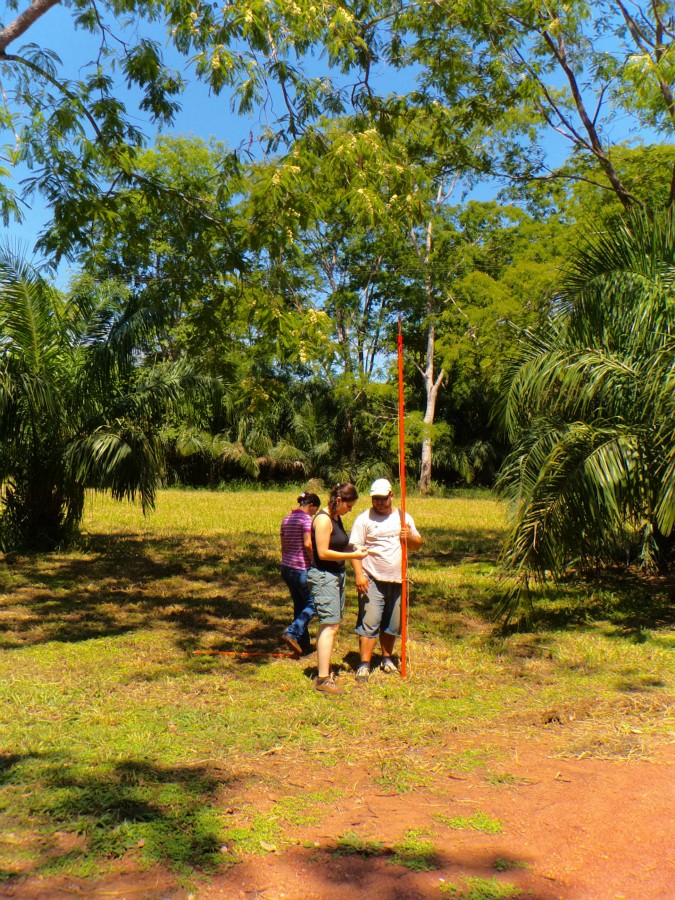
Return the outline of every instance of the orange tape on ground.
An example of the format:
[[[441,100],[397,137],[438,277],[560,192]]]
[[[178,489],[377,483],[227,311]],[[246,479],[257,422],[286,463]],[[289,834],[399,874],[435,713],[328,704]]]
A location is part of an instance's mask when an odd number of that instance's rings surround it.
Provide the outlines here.
[[[302,658],[297,654],[285,653],[281,652],[277,653],[262,651],[246,651],[206,650],[195,650],[193,655],[222,655],[231,656],[254,657],[263,657],[284,658],[297,659]]]

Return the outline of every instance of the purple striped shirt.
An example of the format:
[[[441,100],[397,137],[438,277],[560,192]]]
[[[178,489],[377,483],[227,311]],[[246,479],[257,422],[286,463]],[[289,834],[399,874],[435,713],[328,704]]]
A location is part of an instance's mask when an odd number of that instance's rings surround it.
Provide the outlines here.
[[[282,559],[280,564],[299,570],[308,568],[310,561],[310,557],[304,547],[303,534],[311,532],[312,517],[301,509],[295,509],[284,518],[281,524]]]

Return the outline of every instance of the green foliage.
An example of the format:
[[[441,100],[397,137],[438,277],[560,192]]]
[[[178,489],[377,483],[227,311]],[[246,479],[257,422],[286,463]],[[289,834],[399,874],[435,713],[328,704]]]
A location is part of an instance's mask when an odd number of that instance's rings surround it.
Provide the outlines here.
[[[126,40],[112,41],[121,7],[107,0],[93,10],[78,1],[71,9],[74,26],[103,39],[100,49],[72,80],[49,49],[33,47],[1,57],[9,88],[2,122],[21,138],[5,155],[30,167],[26,191],[43,193],[55,216],[40,245],[51,255],[78,255],[96,277],[121,279],[145,311],[166,323],[157,340],[164,360],[186,359],[234,388],[236,404],[201,404],[199,437],[172,423],[169,449],[183,475],[203,461],[201,478],[310,472],[313,455],[278,418],[291,384],[312,398],[322,465],[313,474],[367,479],[392,469],[390,397],[372,386],[388,378],[398,314],[404,318],[413,441],[410,452],[422,458],[420,487],[431,490],[431,465],[441,481],[490,482],[503,449],[490,417],[516,331],[536,323],[567,240],[552,210],[566,202],[568,219],[584,204],[608,217],[631,203],[664,207],[671,201],[673,156],[668,146],[639,151],[614,145],[610,133],[618,110],[667,135],[673,131],[669,81],[672,44],[664,3],[618,9],[613,0],[575,0],[558,11],[510,0],[398,7],[386,2],[265,4],[252,0],[196,9],[180,0],[130,0],[119,23]],[[141,96],[139,107],[154,123],[171,124],[184,86],[144,27],[163,22],[175,49],[194,60],[198,77],[241,111],[265,110],[267,148],[284,153],[251,166],[215,143],[162,138],[150,153],[113,73],[116,69]],[[532,217],[513,207],[464,202],[452,211],[449,198],[485,179],[509,186],[520,203],[527,185]],[[552,126],[569,141],[573,157],[552,171],[542,135]],[[0,197],[5,217],[17,208],[17,198],[6,190]],[[10,25],[0,31],[2,50],[19,38]],[[401,93],[390,95],[391,72],[400,74]],[[557,184],[576,184],[571,212],[568,197]]]
[[[152,368],[139,365],[136,351],[149,341],[153,329],[147,317],[111,288],[97,290],[83,282],[66,300],[36,271],[5,250],[0,257],[0,476],[2,506],[0,537],[3,547],[52,547],[70,536],[82,516],[85,487],[108,489],[116,499],[133,499],[139,494],[144,508],[152,506],[161,471],[160,427],[167,410],[177,407],[187,388],[196,386],[196,379],[187,367]]]
[[[282,88],[284,102],[268,133],[271,146],[320,129],[317,119],[342,115],[351,107],[385,136],[395,132],[402,119],[421,111],[429,128],[442,142],[442,157],[448,172],[464,169],[523,180],[539,178],[549,181],[570,175],[564,169],[551,171],[542,134],[551,127],[601,169],[624,206],[634,200],[613,162],[611,128],[618,113],[631,115],[638,128],[656,128],[672,135],[671,61],[672,42],[667,3],[637,4],[635,9],[606,0],[580,0],[550,9],[511,0],[501,0],[488,6],[477,2],[398,7],[375,0],[354,8],[348,3],[299,2],[290,7],[281,3],[237,2],[217,11],[206,7],[197,11],[167,0],[175,42],[182,52],[196,54],[199,74],[218,92],[227,87],[243,111],[263,103],[269,81]],[[409,77],[405,96],[388,94],[390,81],[379,81],[376,73],[382,64]],[[308,60],[323,54],[326,69],[318,75],[309,69]],[[484,140],[475,141],[475,128],[484,129]],[[363,208],[373,210],[378,206],[369,201]]]
[[[675,161],[675,145],[666,143],[631,147],[619,145],[613,149],[613,161],[623,183],[640,204],[650,210],[664,210],[671,204],[670,189]],[[603,172],[589,168],[587,160],[582,157],[573,157],[569,166],[572,177],[571,190],[570,213],[578,219],[611,223],[613,227],[619,227],[624,209]]]
[[[186,84],[181,74],[167,66],[155,31],[161,21],[175,50],[194,62],[197,77],[211,89],[214,105],[219,97],[241,112],[264,111],[263,135],[269,149],[292,145],[301,136],[319,147],[333,120],[351,112],[360,124],[342,135],[343,156],[361,158],[367,169],[373,144],[405,130],[417,155],[448,173],[468,173],[472,179],[488,176],[524,184],[537,178],[549,183],[575,175],[564,165],[552,170],[543,134],[552,127],[595,169],[624,206],[639,201],[614,160],[612,129],[618,115],[630,115],[638,133],[646,128],[672,135],[672,40],[667,3],[640,3],[630,9],[611,0],[579,0],[549,10],[515,0],[398,7],[382,0],[360,3],[299,0],[293,4],[238,0],[218,8],[206,5],[195,8],[182,0],[106,0],[93,9],[79,1],[69,8],[74,28],[91,34],[92,51],[71,79],[52,50],[30,44],[8,52],[50,8],[37,9],[0,29],[6,104],[1,115],[11,136],[4,158],[26,163],[33,172],[24,187],[27,194],[39,191],[54,211],[54,227],[43,235],[43,247],[58,256],[86,243],[88,226],[117,216],[117,191],[144,184],[135,160],[144,140],[131,104],[154,123],[170,126]],[[376,220],[388,202],[376,191],[361,190],[356,183],[348,205],[355,218]],[[6,184],[0,194],[4,219],[19,213],[18,193]],[[116,70],[141,98],[133,100],[115,80]],[[181,200],[181,207],[200,206],[199,194]],[[392,73],[400,76],[401,92],[391,93]],[[344,179],[346,170],[336,157],[336,175]],[[287,215],[279,221],[279,234],[286,234]],[[406,204],[411,197],[404,191],[397,194]],[[430,155],[428,137],[436,145]]]
[[[500,489],[509,500],[512,526],[504,549],[504,561],[511,571],[543,579],[548,571],[559,576],[566,566],[636,559],[666,566],[671,563],[675,520],[675,435],[673,253],[675,245],[675,218],[672,213],[649,216],[635,213],[617,229],[589,235],[574,256],[557,293],[549,320],[540,329],[522,333],[523,353],[504,394],[504,424],[514,447],[500,475]]]

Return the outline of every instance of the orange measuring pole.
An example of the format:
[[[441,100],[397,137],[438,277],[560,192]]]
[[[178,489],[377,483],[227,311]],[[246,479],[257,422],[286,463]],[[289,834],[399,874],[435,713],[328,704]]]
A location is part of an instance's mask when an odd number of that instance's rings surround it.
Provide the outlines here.
[[[403,341],[401,327],[401,317],[399,314],[398,325],[398,418],[399,452],[400,509],[401,527],[405,527],[406,503],[405,435],[404,420],[404,392],[403,369]],[[407,546],[405,539],[402,543],[401,600],[401,658],[400,673],[402,678],[406,678],[407,664]]]

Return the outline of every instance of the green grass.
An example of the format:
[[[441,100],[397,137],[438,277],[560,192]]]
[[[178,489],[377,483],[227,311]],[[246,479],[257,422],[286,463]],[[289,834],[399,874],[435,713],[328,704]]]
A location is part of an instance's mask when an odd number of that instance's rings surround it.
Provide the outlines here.
[[[508,859],[501,857],[495,860],[494,865],[494,869],[499,872],[502,872],[519,869],[525,869],[529,868],[529,864],[523,861]]]
[[[393,855],[389,861],[393,864],[397,864],[416,872],[432,871],[438,867],[435,861],[435,849],[433,843],[427,838],[426,833],[420,830],[411,829],[406,831],[401,840],[393,846]]]
[[[442,814],[438,814],[434,817],[438,822],[456,830],[469,830],[478,831],[487,834],[499,834],[503,832],[503,824],[498,820],[480,811],[469,817],[453,817]]]
[[[382,842],[359,836],[355,831],[348,831],[339,837],[334,856],[353,855],[357,855],[367,857],[380,855],[384,852],[384,846]]]
[[[333,662],[344,671],[349,692],[336,703],[310,689],[311,665],[263,655],[246,657],[236,651],[281,651],[279,636],[289,617],[289,598],[279,576],[278,523],[295,502],[297,491],[187,492],[171,490],[159,493],[157,509],[145,519],[137,507],[94,496],[87,506],[81,540],[75,549],[43,556],[13,556],[0,562],[0,880],[7,882],[24,873],[94,876],[130,859],[141,869],[160,863],[181,874],[217,872],[249,853],[265,853],[305,839],[350,787],[346,781],[327,788],[332,771],[363,764],[372,772],[371,789],[400,794],[433,789],[439,774],[471,778],[475,772],[493,783],[514,784],[491,734],[551,735],[556,753],[613,758],[646,756],[667,739],[673,641],[666,619],[669,586],[664,582],[571,583],[541,591],[535,610],[535,629],[504,634],[490,617],[500,591],[495,566],[505,525],[501,507],[486,493],[409,500],[408,506],[424,536],[423,550],[411,557],[411,598],[408,679],[373,677],[365,696],[348,677],[356,661],[355,598],[350,579],[346,621],[337,638]],[[422,835],[401,835],[393,857],[408,867],[433,865],[433,848]],[[280,758],[295,775],[295,787],[276,773],[270,761]],[[195,655],[196,651],[225,651],[228,655]],[[336,850],[349,853],[347,836]]]
[[[498,881],[496,878],[486,879],[478,877],[466,876],[463,879],[463,885],[459,886],[451,883],[445,883],[440,886],[440,894],[452,896],[458,900],[507,900],[521,896],[522,892],[513,884]]]

